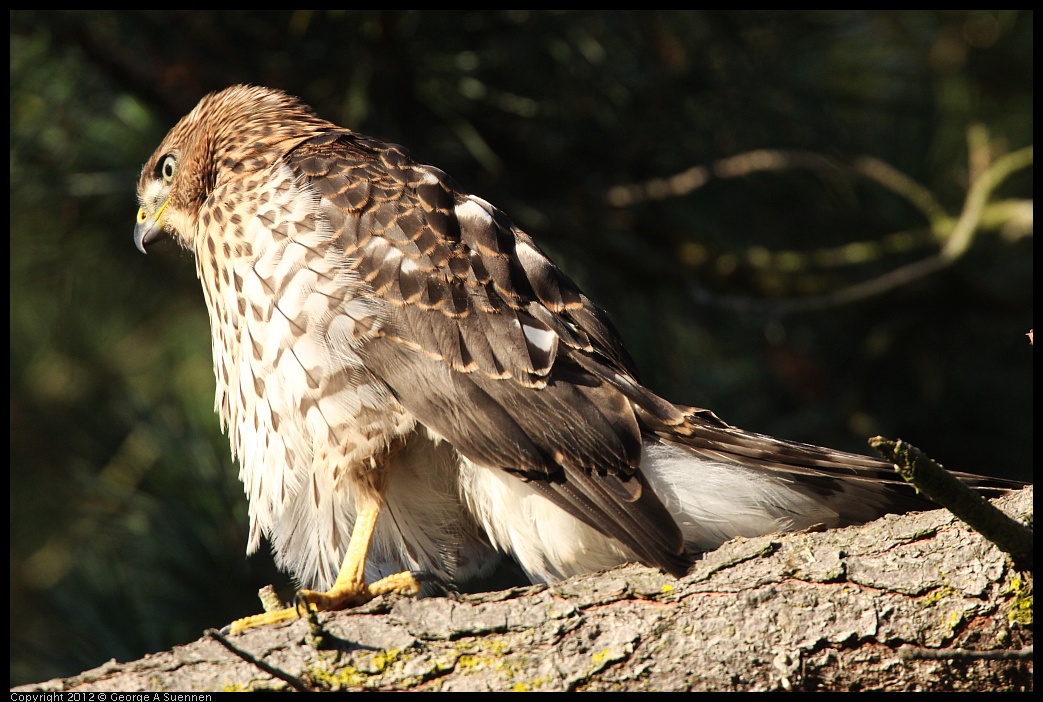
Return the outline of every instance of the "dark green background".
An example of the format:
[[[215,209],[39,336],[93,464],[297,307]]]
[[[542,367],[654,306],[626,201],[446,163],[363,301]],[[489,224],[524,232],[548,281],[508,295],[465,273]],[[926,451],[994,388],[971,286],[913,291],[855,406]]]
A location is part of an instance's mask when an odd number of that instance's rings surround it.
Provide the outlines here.
[[[289,12],[20,12],[11,13],[11,683],[35,681],[186,642],[258,607],[252,592],[267,581],[287,585],[266,554],[245,560],[246,502],[215,414],[208,323],[191,258],[168,243],[140,256],[131,241],[138,170],[173,123],[209,91],[243,81],[287,89],[339,124],[403,144],[512,216],[615,319],[651,387],[675,401],[704,406],[746,429],[863,452],[874,433],[907,439],[954,469],[1029,479],[1032,460],[1032,256],[1031,217],[983,226],[965,256],[945,270],[856,303],[793,313],[784,301],[837,292],[938,251],[918,210],[886,189],[842,170],[792,169],[714,180],[693,193],[617,209],[605,200],[610,188],[673,174],[755,149],[798,149],[844,164],[866,154],[889,164],[926,187],[951,216],[960,213],[969,182],[967,132],[972,123],[984,125],[995,157],[1032,144],[1032,14],[1027,12]],[[755,266],[757,252],[814,251],[856,242],[880,243],[904,232],[911,247],[855,264],[783,271]],[[1030,167],[1009,178],[995,195],[1031,210],[1032,177]]]

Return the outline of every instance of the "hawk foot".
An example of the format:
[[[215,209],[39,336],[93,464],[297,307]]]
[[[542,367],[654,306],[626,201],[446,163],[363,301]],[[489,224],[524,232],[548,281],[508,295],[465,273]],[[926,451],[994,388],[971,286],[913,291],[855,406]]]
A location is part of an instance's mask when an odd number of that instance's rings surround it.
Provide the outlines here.
[[[364,584],[360,587],[351,585],[336,586],[325,592],[302,590],[297,594],[294,606],[273,611],[268,611],[236,620],[226,627],[225,631],[230,634],[237,634],[252,628],[277,624],[300,618],[306,611],[306,607],[314,612],[323,611],[337,611],[359,606],[381,595],[392,593],[413,596],[419,593],[420,587],[413,575],[407,571],[388,576],[369,585]]]

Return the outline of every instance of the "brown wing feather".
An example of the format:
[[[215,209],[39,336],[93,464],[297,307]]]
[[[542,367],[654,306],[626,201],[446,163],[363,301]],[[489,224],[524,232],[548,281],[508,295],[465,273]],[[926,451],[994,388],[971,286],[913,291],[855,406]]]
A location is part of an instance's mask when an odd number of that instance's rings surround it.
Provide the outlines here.
[[[339,210],[330,220],[349,266],[372,287],[372,294],[392,304],[384,333],[361,349],[370,370],[383,380],[413,415],[477,464],[502,468],[532,483],[559,506],[630,547],[643,560],[680,575],[688,567],[681,532],[638,470],[643,432],[630,398],[602,376],[620,376],[622,385],[639,389],[634,364],[604,314],[500,212],[456,190],[442,171],[414,163],[401,149],[344,131],[324,134],[296,147],[287,162]]]

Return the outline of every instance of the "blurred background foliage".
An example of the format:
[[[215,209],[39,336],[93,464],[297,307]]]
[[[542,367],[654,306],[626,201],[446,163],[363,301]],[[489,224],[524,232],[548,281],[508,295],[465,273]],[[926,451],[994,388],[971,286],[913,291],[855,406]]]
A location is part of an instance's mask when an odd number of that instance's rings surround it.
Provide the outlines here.
[[[168,244],[140,256],[131,243],[137,172],[168,129],[206,93],[240,81],[284,88],[340,124],[398,143],[509,213],[614,318],[651,387],[675,401],[707,407],[745,429],[862,452],[873,433],[910,440],[950,468],[1029,480],[1032,457],[1032,218],[1032,12],[1018,11],[614,12],[416,11],[158,12],[11,12],[11,684],[36,681],[171,646],[257,609],[254,589],[268,582],[287,585],[265,553],[245,559],[246,503],[215,414],[208,323],[190,256]],[[991,191],[961,255],[942,257],[971,187],[989,167],[1014,153],[1023,158]],[[911,180],[928,208],[853,167],[865,156]],[[893,277],[931,259],[930,274]],[[874,281],[886,283],[871,294],[843,297]],[[774,163],[749,154],[774,149]]]

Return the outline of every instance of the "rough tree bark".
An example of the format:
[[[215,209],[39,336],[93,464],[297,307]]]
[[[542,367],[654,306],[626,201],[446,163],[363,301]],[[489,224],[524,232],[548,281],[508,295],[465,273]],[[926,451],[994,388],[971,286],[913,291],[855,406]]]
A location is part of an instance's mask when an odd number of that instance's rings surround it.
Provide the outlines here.
[[[1031,646],[1031,574],[1017,572],[1004,554],[943,510],[888,518],[864,526],[831,531],[738,539],[705,556],[681,581],[635,565],[552,584],[456,598],[380,600],[355,611],[319,615],[326,649],[317,649],[304,620],[230,637],[234,645],[286,673],[300,687],[329,690],[1032,690],[1032,659],[986,660],[945,651],[939,659],[909,657],[926,649],[1018,650]],[[287,689],[290,685],[228,650],[211,636],[128,664],[112,662],[70,678],[21,687],[18,691],[200,691]],[[997,500],[1003,510],[1022,521],[1032,521],[1032,487]]]

